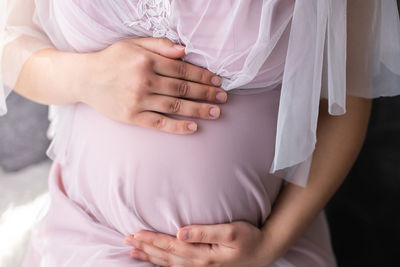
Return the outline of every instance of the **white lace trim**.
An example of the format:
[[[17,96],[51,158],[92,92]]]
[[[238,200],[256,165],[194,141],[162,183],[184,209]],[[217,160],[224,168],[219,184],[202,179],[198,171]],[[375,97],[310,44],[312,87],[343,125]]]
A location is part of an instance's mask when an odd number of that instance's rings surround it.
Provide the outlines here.
[[[148,32],[152,33],[152,37],[165,37],[175,42],[179,42],[179,36],[175,31],[171,29],[169,20],[171,13],[171,7],[170,0],[139,0],[137,13],[138,13],[139,19],[135,21],[125,21],[124,24],[130,27],[140,27]]]

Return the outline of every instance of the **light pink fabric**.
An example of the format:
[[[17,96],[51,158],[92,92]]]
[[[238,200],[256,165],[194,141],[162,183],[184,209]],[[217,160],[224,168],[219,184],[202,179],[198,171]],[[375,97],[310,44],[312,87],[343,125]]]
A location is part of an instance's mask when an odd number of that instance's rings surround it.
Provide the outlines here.
[[[7,112],[5,100],[14,85],[23,64],[30,55],[41,48],[50,47],[68,51],[85,52],[100,50],[120,39],[141,36],[165,37],[187,46],[185,60],[207,68],[223,77],[222,89],[235,90],[244,94],[264,91],[282,83],[281,100],[276,138],[274,160],[269,167],[270,172],[300,186],[306,186],[312,157],[316,141],[316,129],[320,98],[329,99],[329,114],[340,115],[345,113],[345,94],[369,98],[400,95],[400,25],[396,0],[259,0],[255,1],[239,0],[235,1],[225,0],[216,1],[150,0],[91,1],[79,0],[64,1],[50,0],[1,0],[0,8],[0,88],[0,116]],[[49,157],[60,162],[64,159],[70,136],[69,124],[73,118],[74,106],[51,106],[49,117],[53,122],[48,132],[53,141],[47,152]]]
[[[51,170],[49,183],[52,200],[49,212],[34,232],[31,250],[27,257],[25,266],[61,266],[65,267],[88,266],[153,266],[128,257],[130,247],[123,243],[124,236],[145,229],[175,235],[181,226],[193,224],[214,224],[243,220],[261,228],[268,215],[282,185],[282,179],[269,174],[266,167],[271,163],[274,151],[276,121],[279,103],[280,88],[274,90],[250,95],[230,94],[220,119],[216,121],[196,119],[199,125],[199,132],[194,135],[181,136],[123,124],[108,119],[84,104],[77,105],[67,157],[64,165],[55,162]],[[307,266],[336,266],[330,243],[329,232],[322,214],[304,235],[283,258],[276,262],[272,267]]]
[[[108,1],[60,0],[5,0],[0,2],[4,16],[0,17],[0,55],[2,63],[0,81],[4,80],[10,89],[0,90],[0,114],[6,113],[5,98],[13,86],[23,63],[34,52],[43,47],[54,47],[63,51],[86,52],[98,51],[121,39],[142,36],[165,37],[188,46],[184,60],[207,68],[223,77],[222,88],[232,93],[227,104],[222,107],[222,117],[217,121],[198,121],[201,131],[191,136],[178,136],[120,124],[104,118],[85,105],[52,106],[50,116],[52,123],[49,133],[54,138],[47,154],[55,161],[50,177],[52,203],[49,213],[36,230],[27,262],[28,266],[128,266],[141,263],[127,259],[128,247],[122,244],[123,235],[147,228],[173,235],[181,225],[196,223],[218,223],[242,219],[260,226],[267,217],[282,182],[275,171],[284,170],[282,179],[305,187],[316,137],[319,97],[329,98],[329,114],[341,115],[345,113],[345,93],[370,97],[400,94],[396,81],[400,73],[400,30],[395,0],[371,0],[359,1],[358,7],[367,7],[365,12],[349,12],[358,19],[349,32],[346,27],[346,0],[277,0],[239,1],[133,0]],[[274,266],[335,266],[325,220],[321,215],[285,257],[276,262]],[[346,48],[361,52],[354,58],[346,55]],[[353,38],[364,40],[365,47],[355,46]],[[345,80],[347,73],[351,85],[348,89]],[[372,76],[379,86],[371,85]]]

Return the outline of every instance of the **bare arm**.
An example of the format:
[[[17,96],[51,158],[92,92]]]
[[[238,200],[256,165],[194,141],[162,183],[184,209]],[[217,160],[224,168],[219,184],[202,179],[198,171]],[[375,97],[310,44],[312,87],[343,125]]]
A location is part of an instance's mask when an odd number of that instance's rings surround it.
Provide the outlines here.
[[[63,105],[72,104],[80,101],[78,81],[82,81],[87,72],[87,54],[83,54],[62,52],[51,48],[43,49],[33,54],[25,63],[19,75],[14,88],[15,92],[33,101],[47,105],[52,104]]]
[[[318,141],[313,156],[308,185],[305,189],[293,184],[287,184],[279,196],[269,217],[261,229],[247,222],[239,221],[225,224],[184,226],[179,231],[176,238],[166,234],[143,230],[127,237],[125,241],[135,247],[131,252],[139,253],[136,258],[158,264],[162,260],[164,265],[201,266],[265,266],[274,262],[284,254],[305,231],[343,181],[356,158],[362,145],[368,124],[371,105],[371,100],[351,96],[347,96],[347,114],[340,116],[330,116],[327,111],[327,100],[321,100],[320,113],[317,135]]]
[[[193,133],[196,129],[196,123],[190,121],[173,119],[160,113],[178,114],[189,117],[197,117],[205,119],[218,119],[221,110],[218,105],[193,101],[188,99],[201,100],[217,103],[226,103],[227,93],[219,87],[222,79],[205,69],[180,60],[185,54],[183,46],[176,46],[166,38],[137,38],[121,40],[101,51],[92,53],[74,53],[62,52],[52,48],[39,50],[26,61],[18,77],[14,90],[18,93],[36,102],[44,104],[56,104],[60,105],[84,102],[107,117],[123,123],[136,125],[179,134]],[[194,125],[194,130],[187,126]]]
[[[346,98],[346,114],[339,116],[332,116],[328,114],[328,103],[326,99],[321,99],[317,130],[317,142],[312,161],[307,188],[302,188],[293,184],[287,184],[280,195],[274,207],[270,217],[266,222],[262,229],[266,236],[266,240],[274,240],[276,246],[268,243],[267,248],[272,252],[266,254],[276,259],[284,253],[304,232],[314,219],[321,211],[342,183],[355,161],[360,151],[365,137],[371,110],[371,99],[358,97],[348,94]],[[349,0],[347,8],[347,91],[356,94],[370,90],[372,74],[370,61],[368,59],[371,54],[371,33],[374,11],[376,7],[376,0]]]
[[[268,258],[264,262],[271,263],[284,254],[291,245],[295,242],[311,223],[314,218],[318,215],[341,184],[351,168],[358,155],[363,143],[369,119],[371,106],[371,100],[351,96],[347,96],[347,114],[340,116],[332,116],[327,113],[327,101],[322,99],[321,103],[317,134],[317,144],[314,153],[309,178],[309,182],[306,188],[299,187],[293,184],[287,184],[280,195],[269,218],[261,229],[266,236],[266,249],[263,251],[268,251],[265,255],[272,258]]]
[[[160,234],[152,234],[148,232],[136,233],[144,243],[135,243],[133,237],[128,237],[128,241],[140,248],[133,250],[137,252],[149,245],[162,248],[166,253],[154,252],[149,248],[144,251],[150,255],[141,255],[140,259],[151,260],[150,256],[163,257],[169,263],[181,263],[170,255],[177,255],[182,257],[190,263],[197,261],[209,263],[220,263],[224,266],[265,266],[272,263],[285,254],[305,231],[310,225],[342,183],[356,159],[364,141],[371,111],[371,99],[357,97],[353,95],[367,95],[371,87],[371,51],[373,38],[372,23],[375,5],[379,2],[373,0],[348,0],[348,27],[347,80],[346,114],[339,116],[333,116],[328,113],[328,103],[326,99],[321,100],[320,105],[317,129],[317,142],[313,155],[307,188],[303,188],[292,184],[287,184],[283,189],[277,200],[269,217],[266,221],[261,230],[246,222],[238,221],[227,224],[207,225],[193,225],[182,227],[177,234],[179,240]],[[193,248],[191,243],[212,244],[211,249],[202,246]]]

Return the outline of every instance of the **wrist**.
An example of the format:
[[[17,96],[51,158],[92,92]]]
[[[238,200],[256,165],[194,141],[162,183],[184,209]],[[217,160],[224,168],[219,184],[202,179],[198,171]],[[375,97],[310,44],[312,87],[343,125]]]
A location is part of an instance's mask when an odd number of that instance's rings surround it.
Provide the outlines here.
[[[73,62],[71,68],[74,74],[71,74],[69,79],[71,84],[71,96],[74,102],[79,102],[88,103],[88,100],[90,97],[93,86],[91,84],[91,80],[93,76],[93,71],[95,64],[94,54],[88,53],[76,53],[71,56],[70,61]]]
[[[82,81],[82,72],[83,64],[80,62],[82,58],[79,54],[60,51],[53,48],[46,48],[36,52],[25,62],[17,81],[14,90],[18,93],[33,101],[43,104],[68,105],[79,101]]]
[[[261,265],[259,266],[265,266],[273,263],[277,260],[284,255],[287,250],[286,242],[287,238],[283,234],[279,234],[280,229],[277,229],[267,220],[261,230],[262,236],[262,240],[259,252],[258,253],[258,261]]]
[[[72,104],[83,101],[85,99],[88,88],[90,88],[89,84],[90,76],[89,72],[91,67],[91,63],[89,59],[89,54],[60,51],[53,49],[47,49],[36,55],[36,59],[42,66],[46,66],[46,69],[51,69],[48,73],[47,77],[42,77],[41,81],[48,84],[42,84],[42,86],[50,86],[54,89],[56,88],[59,93],[54,101],[54,104]]]

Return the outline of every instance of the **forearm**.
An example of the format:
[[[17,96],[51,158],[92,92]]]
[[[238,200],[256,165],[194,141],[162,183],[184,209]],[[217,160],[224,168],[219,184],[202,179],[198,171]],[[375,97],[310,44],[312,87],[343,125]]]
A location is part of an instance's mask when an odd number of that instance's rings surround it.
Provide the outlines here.
[[[277,200],[270,216],[265,223],[262,230],[265,235],[265,248],[267,261],[272,262],[284,254],[287,250],[305,231],[314,219],[321,211],[339,187],[347,175],[358,155],[364,140],[369,119],[371,106],[371,100],[349,96],[347,98],[347,111],[345,115],[339,116],[332,116],[328,114],[327,101],[322,99],[320,106],[320,110],[317,131],[317,142],[312,161],[308,184],[306,188],[299,187],[293,184],[287,184],[282,191]]]
[[[24,64],[13,89],[17,93],[35,102],[48,105],[53,104],[62,105],[71,104],[79,101],[79,91],[82,87],[83,77],[87,71],[87,56],[83,54],[63,52],[50,48],[46,48],[38,51],[31,56]]]

